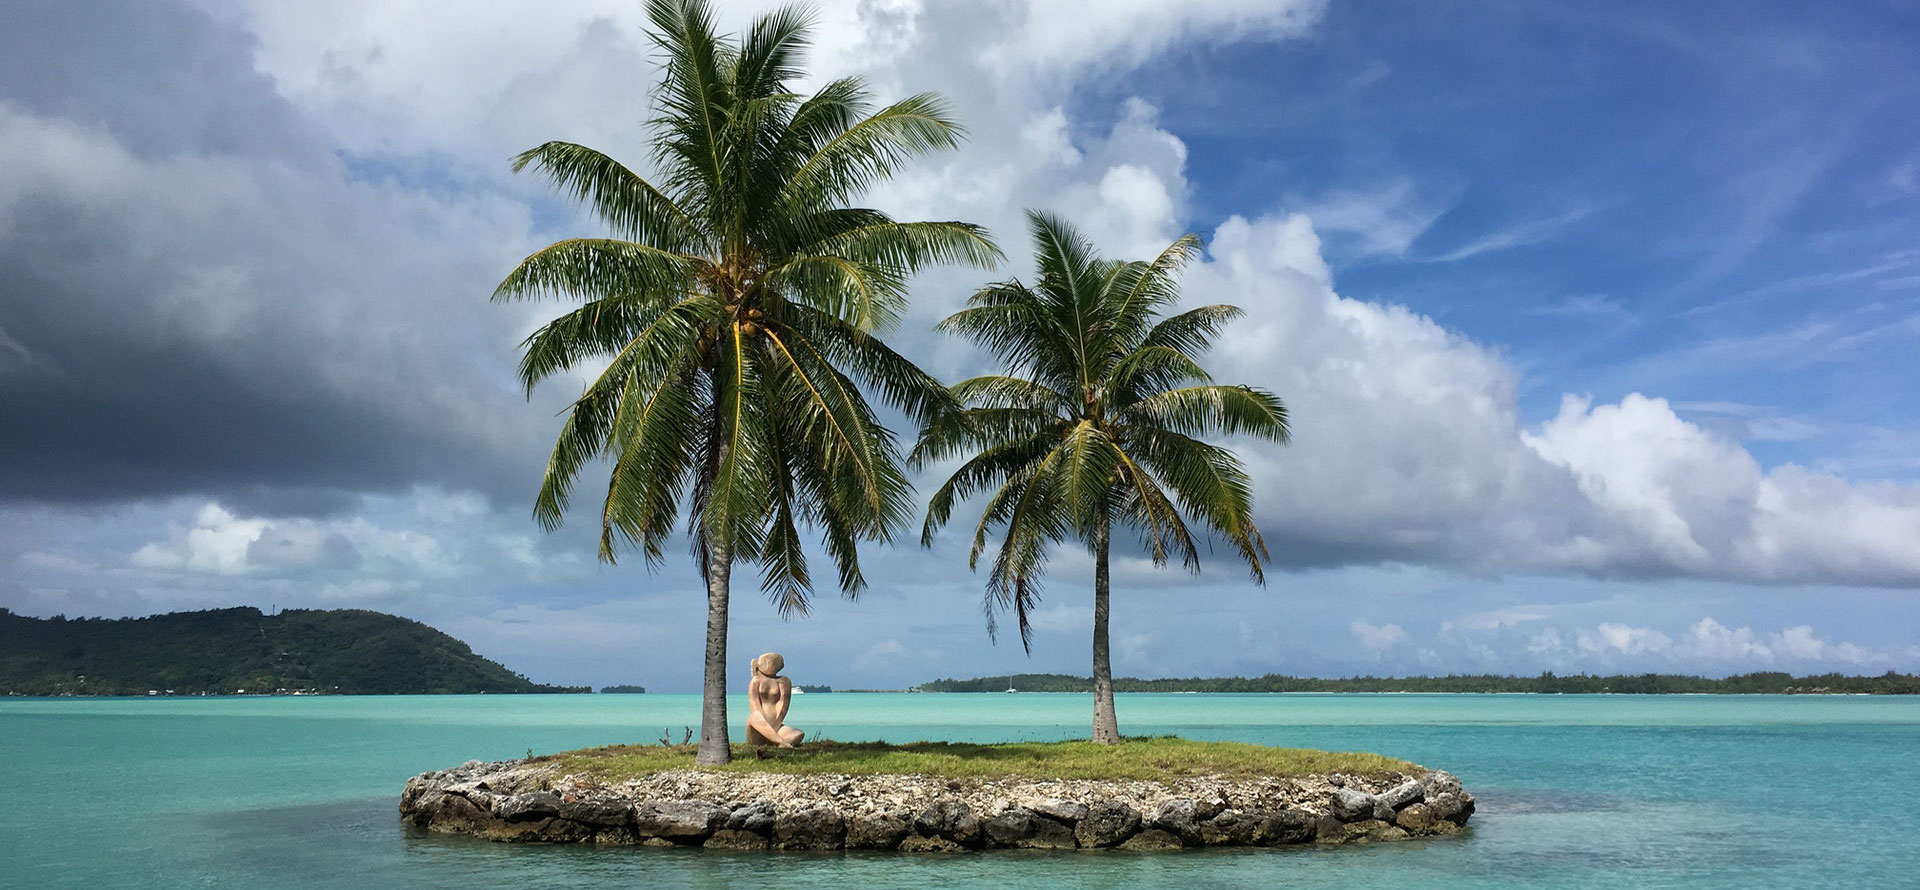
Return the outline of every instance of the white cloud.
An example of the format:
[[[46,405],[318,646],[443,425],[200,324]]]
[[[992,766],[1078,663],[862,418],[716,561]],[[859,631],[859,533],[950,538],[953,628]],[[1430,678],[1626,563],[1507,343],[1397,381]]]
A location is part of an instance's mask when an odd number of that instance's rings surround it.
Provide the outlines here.
[[[1456,631],[1472,632],[1502,629],[1547,619],[1546,612],[1537,608],[1523,606],[1464,615],[1442,622],[1439,633],[1444,636]]]
[[[1409,641],[1409,634],[1397,624],[1376,625],[1357,618],[1349,626],[1350,631],[1363,647],[1375,653],[1379,653]]]
[[[1635,393],[1610,404],[1570,395],[1554,418],[1530,427],[1515,404],[1521,375],[1496,348],[1405,307],[1340,296],[1321,238],[1350,239],[1360,254],[1403,256],[1447,207],[1434,185],[1392,178],[1372,192],[1331,191],[1289,207],[1248,207],[1222,221],[1191,219],[1186,145],[1144,100],[1077,108],[1074,84],[1187,41],[1296,37],[1316,19],[1319,3],[1035,3],[956,7],[905,2],[828,6],[815,71],[866,71],[884,94],[931,88],[950,92],[973,138],[963,151],[914,165],[873,199],[903,217],[972,219],[992,226],[1013,258],[1003,274],[1028,274],[1020,208],[1060,209],[1115,255],[1146,255],[1190,227],[1212,230],[1207,258],[1189,273],[1189,299],[1246,307],[1209,362],[1221,380],[1268,386],[1288,401],[1296,431],[1291,448],[1238,443],[1257,480],[1261,525],[1285,566],[1412,563],[1491,573],[1525,572],[1920,585],[1920,486],[1857,481],[1792,466],[1767,469],[1740,445],[1680,417],[1664,399]],[[233,159],[144,159],[90,129],[0,107],[0,152],[16,175],[0,177],[0,208],[35,188],[219,249],[209,258],[159,247],[201,268],[166,296],[211,350],[272,329],[280,311],[313,312],[299,327],[329,331],[319,376],[337,391],[374,393],[516,454],[539,455],[552,415],[499,401],[513,340],[501,334],[552,307],[520,309],[513,324],[472,321],[505,310],[479,302],[487,283],[527,246],[532,211],[519,198],[551,200],[538,184],[506,173],[505,156],[547,138],[578,139],[638,159],[645,91],[605,89],[651,79],[635,6],[556,0],[530,16],[525,8],[479,6],[450,18],[432,7],[365,1],[320,7],[260,1],[237,13],[260,37],[259,68],[348,155],[373,155],[456,185],[417,186],[401,175],[376,183],[278,179]],[[241,517],[224,507],[135,552],[141,570],[248,577],[322,566],[343,540],[368,563],[448,567],[475,550],[529,569],[542,557],[530,535],[460,537],[401,524]],[[978,354],[924,332],[983,279],[973,270],[927,275],[897,343],[947,377],[979,367]],[[287,279],[326,281],[325,291],[261,306],[244,299]],[[1085,612],[1048,607],[1035,622],[1079,632]],[[472,524],[493,507],[474,499],[444,507]],[[1518,614],[1490,619],[1500,629],[1539,619]],[[315,258],[303,249],[324,234],[333,249]],[[1618,305],[1596,301],[1573,310],[1611,313]],[[302,220],[284,231],[257,220]]]
[[[1525,222],[1486,234],[1452,250],[1430,258],[1430,262],[1454,262],[1477,256],[1540,243],[1566,227],[1590,215],[1593,208],[1582,207],[1553,217]]]
[[[1356,256],[1396,258],[1406,255],[1412,246],[1449,209],[1450,203],[1425,194],[1411,179],[1395,179],[1367,191],[1337,190],[1305,202],[1302,209],[1314,222],[1316,228],[1337,238],[1337,245]]]
[[[1228,329],[1210,363],[1217,379],[1269,387],[1287,401],[1295,433],[1291,447],[1238,443],[1256,480],[1261,527],[1291,565],[1377,560],[1441,564],[1493,572],[1585,573],[1603,576],[1712,577],[1778,583],[1819,581],[1914,586],[1920,579],[1920,485],[1858,482],[1789,465],[1768,471],[1743,447],[1679,417],[1664,399],[1633,393],[1610,405],[1569,394],[1554,417],[1529,429],[1514,404],[1520,375],[1500,354],[1403,307],[1344,298],[1335,292],[1309,215],[1230,219],[1215,230],[1206,260],[1185,281],[1189,299],[1237,303],[1249,316]]]
[[[1552,663],[1595,672],[1655,670],[1716,673],[1770,669],[1809,672],[1839,669],[1854,670],[1885,669],[1896,664],[1890,654],[1851,642],[1832,640],[1804,624],[1769,633],[1757,631],[1749,626],[1731,627],[1711,617],[1702,618],[1673,635],[1655,628],[1611,622],[1569,630],[1551,625],[1532,634],[1524,641],[1524,652]]]
[[[898,640],[890,638],[876,643],[871,646],[854,661],[855,666],[863,670],[873,670],[892,666],[899,657],[908,653],[909,649]]]
[[[1119,661],[1136,665],[1149,661],[1150,647],[1154,640],[1154,635],[1146,633],[1130,633],[1120,635],[1115,642],[1116,654]]]
[[[1677,402],[1672,406],[1676,412],[1699,417],[1717,431],[1723,427],[1728,437],[1740,440],[1779,442],[1802,441],[1818,437],[1826,432],[1821,426],[1806,419],[1785,414],[1777,409],[1734,402],[1716,401],[1702,402]]]
[[[1621,301],[1609,296],[1594,294],[1580,294],[1565,297],[1556,302],[1527,309],[1529,315],[1552,316],[1580,319],[1590,319],[1627,315],[1627,309]]]
[[[1090,606],[1057,603],[1050,605],[1045,605],[1028,613],[1029,624],[1035,631],[1047,633],[1078,633],[1089,630],[1092,625],[1092,611]]]
[[[1187,41],[1228,42],[1238,40],[1273,39],[1300,36],[1318,20],[1325,4],[1319,0],[1192,0],[1177,5],[1151,0],[1029,0],[1011,5],[1015,13],[1000,28],[1003,35],[984,54],[989,70],[1016,70],[1028,76],[1043,76],[1046,68],[1130,67],[1173,45]]]
[[[1584,652],[1592,653],[1615,652],[1628,655],[1664,651],[1672,645],[1672,639],[1666,635],[1650,628],[1636,627],[1615,623],[1604,623],[1595,628],[1579,631],[1576,638],[1578,647]]]
[[[1636,540],[1619,543],[1619,547],[1647,546],[1656,560],[1687,570],[1702,570],[1730,552],[1730,544],[1749,521],[1761,474],[1757,461],[1735,444],[1715,439],[1677,417],[1664,400],[1630,394],[1618,404],[1594,407],[1588,398],[1565,396],[1558,416],[1521,438],[1546,461],[1571,471],[1587,499],[1602,515],[1618,520]]]
[[[128,565],[145,571],[231,576],[240,575],[287,577],[316,572],[352,572],[366,580],[395,576],[413,580],[450,577],[458,572],[454,563],[432,535],[409,529],[384,529],[360,517],[336,519],[238,517],[218,503],[206,503],[187,523],[173,525],[166,540],[146,543],[129,555]]]

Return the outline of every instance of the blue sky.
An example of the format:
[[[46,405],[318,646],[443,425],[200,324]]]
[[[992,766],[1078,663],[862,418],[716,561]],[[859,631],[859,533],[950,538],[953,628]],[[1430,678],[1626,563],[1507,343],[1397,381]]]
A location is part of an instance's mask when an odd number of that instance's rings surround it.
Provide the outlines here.
[[[1505,350],[1527,374],[1521,405],[1532,416],[1553,412],[1563,391],[1588,392],[1608,401],[1639,390],[1694,405],[1697,419],[1771,427],[1752,447],[1764,461],[1883,463],[1873,470],[1910,479],[1914,416],[1911,299],[1920,265],[1913,225],[1919,160],[1912,10],[1858,3],[1824,10],[1744,4],[1621,4],[1604,13],[1556,4],[1415,4],[1390,10],[1332,4],[1310,38],[1283,46],[1251,42],[1178,51],[1118,81],[1104,96],[1142,95],[1162,108],[1162,123],[1189,144],[1195,215],[1231,213],[1251,202],[1348,209],[1353,228],[1326,238],[1343,295],[1402,303]]]
[[[931,88],[949,94],[973,138],[964,150],[911,167],[869,200],[902,218],[961,218],[991,226],[1021,274],[1020,210],[1039,205],[1074,218],[1113,256],[1145,255],[1190,230],[1209,244],[1185,283],[1189,299],[1248,308],[1213,356],[1217,376],[1272,387],[1294,410],[1292,447],[1244,446],[1280,570],[1259,590],[1223,560],[1196,577],[1124,559],[1116,569],[1116,670],[1124,674],[1833,670],[1920,670],[1920,431],[1915,390],[1920,282],[1920,16],[1900,5],[1200,2],[1191,4],[878,0],[822,8],[815,74],[863,73],[885,97]],[[704,605],[688,563],[596,565],[587,521],[544,536],[528,520],[529,500],[568,382],[523,399],[512,382],[515,343],[555,305],[490,306],[484,295],[519,256],[594,224],[503,160],[550,137],[585,142],[642,166],[648,62],[636,3],[476,4],[454,21],[425,4],[197,1],[113,4],[14,3],[0,47],[0,546],[0,605],[31,614],[123,615],[240,604],[384,609],[431,622],[542,681],[693,689]],[[823,593],[813,618],[783,623],[747,591],[733,610],[737,652],[781,649],[802,680],[890,688],[936,677],[1086,668],[1087,560],[1064,553],[1050,578],[1033,655],[987,641],[957,532],[933,547],[869,553],[873,589],[857,604]],[[929,329],[988,276],[945,269],[924,276],[893,343],[949,379],[985,369],[984,359]],[[758,6],[727,6],[735,26]]]

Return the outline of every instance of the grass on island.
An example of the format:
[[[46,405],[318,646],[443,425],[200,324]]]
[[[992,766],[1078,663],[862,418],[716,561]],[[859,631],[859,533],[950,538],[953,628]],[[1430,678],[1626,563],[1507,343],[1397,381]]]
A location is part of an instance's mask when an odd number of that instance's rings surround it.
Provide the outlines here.
[[[1293,777],[1337,772],[1366,775],[1418,772],[1421,768],[1407,761],[1372,754],[1271,747],[1233,742],[1209,742],[1169,737],[1129,738],[1117,745],[1105,746],[1083,741],[976,744],[933,742],[899,743],[818,741],[792,749],[734,746],[731,764],[699,768],[719,771],[800,774],[896,775],[919,774],[951,778],[1017,777],[1047,779],[1148,780],[1200,776],[1254,777],[1259,776]],[[569,751],[535,759],[558,764],[564,771],[615,783],[661,770],[694,768],[692,746],[624,745]]]

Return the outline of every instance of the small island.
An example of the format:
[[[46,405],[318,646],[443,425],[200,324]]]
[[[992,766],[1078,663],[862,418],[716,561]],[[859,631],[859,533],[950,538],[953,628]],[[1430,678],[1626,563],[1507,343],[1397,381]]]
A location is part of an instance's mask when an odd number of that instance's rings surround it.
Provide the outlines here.
[[[1189,847],[1365,843],[1458,833],[1475,810],[1474,798],[1453,775],[1387,757],[1162,737],[1102,746],[1083,741],[1040,743],[813,743],[792,750],[736,746],[735,760],[725,766],[690,768],[692,749],[684,746],[613,746],[493,763],[476,761],[410,779],[399,802],[402,820],[418,829],[506,842],[579,843],[744,850],[881,850],[951,852],[1001,848],[1171,850]]]

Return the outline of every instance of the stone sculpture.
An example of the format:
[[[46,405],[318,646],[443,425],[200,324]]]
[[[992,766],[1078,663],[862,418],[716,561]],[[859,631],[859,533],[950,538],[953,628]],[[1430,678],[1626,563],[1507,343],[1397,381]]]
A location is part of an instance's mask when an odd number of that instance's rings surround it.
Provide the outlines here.
[[[748,700],[750,713],[747,724],[746,737],[749,744],[758,745],[770,744],[789,748],[800,742],[804,735],[802,731],[783,723],[791,704],[792,690],[792,679],[778,675],[784,667],[784,659],[779,653],[769,652],[751,660],[751,679],[748,686]]]

